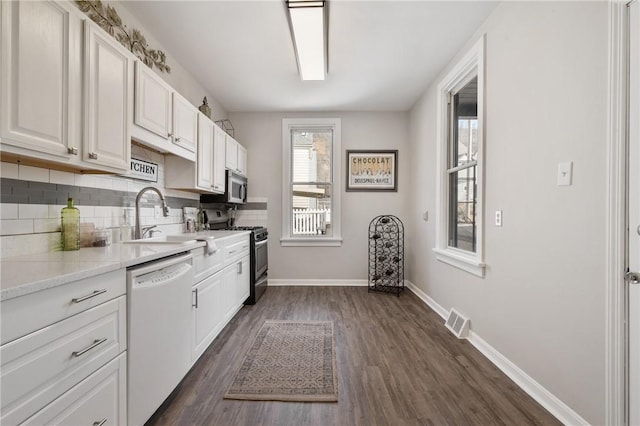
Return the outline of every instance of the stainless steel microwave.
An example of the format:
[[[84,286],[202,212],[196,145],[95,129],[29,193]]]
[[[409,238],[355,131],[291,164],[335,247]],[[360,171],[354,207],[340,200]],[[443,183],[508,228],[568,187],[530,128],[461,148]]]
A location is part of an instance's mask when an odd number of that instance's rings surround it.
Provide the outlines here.
[[[209,194],[201,195],[201,202],[206,203],[222,203],[245,204],[247,199],[247,178],[231,171],[232,170],[227,170],[226,175],[225,193],[217,195]]]

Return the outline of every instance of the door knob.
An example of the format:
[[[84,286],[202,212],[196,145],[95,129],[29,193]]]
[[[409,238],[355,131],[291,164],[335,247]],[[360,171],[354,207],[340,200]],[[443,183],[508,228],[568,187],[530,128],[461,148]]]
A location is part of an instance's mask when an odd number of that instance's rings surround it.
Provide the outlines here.
[[[629,282],[631,284],[639,284],[640,282],[640,272],[627,272],[625,275],[625,280]]]

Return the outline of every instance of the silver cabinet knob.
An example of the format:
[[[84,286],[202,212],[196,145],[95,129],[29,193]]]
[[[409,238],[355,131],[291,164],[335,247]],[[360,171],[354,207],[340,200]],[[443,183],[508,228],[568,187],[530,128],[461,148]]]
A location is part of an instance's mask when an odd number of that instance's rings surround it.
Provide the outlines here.
[[[98,158],[98,154],[96,153],[89,153],[88,155],[90,159],[92,159],[97,160]]]
[[[78,155],[78,148],[72,147],[68,147],[68,153],[74,155]]]

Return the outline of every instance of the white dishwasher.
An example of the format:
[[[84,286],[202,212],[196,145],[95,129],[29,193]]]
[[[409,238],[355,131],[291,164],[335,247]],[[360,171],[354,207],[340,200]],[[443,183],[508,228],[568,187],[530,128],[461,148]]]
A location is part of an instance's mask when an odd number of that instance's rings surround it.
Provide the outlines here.
[[[169,395],[189,370],[191,363],[190,321],[191,315],[191,293],[194,276],[192,255],[188,253],[162,259],[131,268],[127,271],[128,307],[128,393],[128,422],[130,426],[143,425]]]

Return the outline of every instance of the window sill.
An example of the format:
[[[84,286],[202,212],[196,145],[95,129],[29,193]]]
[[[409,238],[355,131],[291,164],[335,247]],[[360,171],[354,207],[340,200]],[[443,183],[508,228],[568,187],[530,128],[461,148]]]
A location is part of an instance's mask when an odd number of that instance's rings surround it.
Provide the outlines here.
[[[436,254],[437,260],[455,267],[482,278],[484,278],[486,265],[485,263],[481,262],[474,256],[470,256],[463,252],[458,250],[434,248],[433,250]]]
[[[292,237],[284,237],[280,239],[280,245],[283,247],[302,247],[306,246],[313,247],[338,247],[342,245],[342,238],[338,237],[302,237],[298,238]]]

